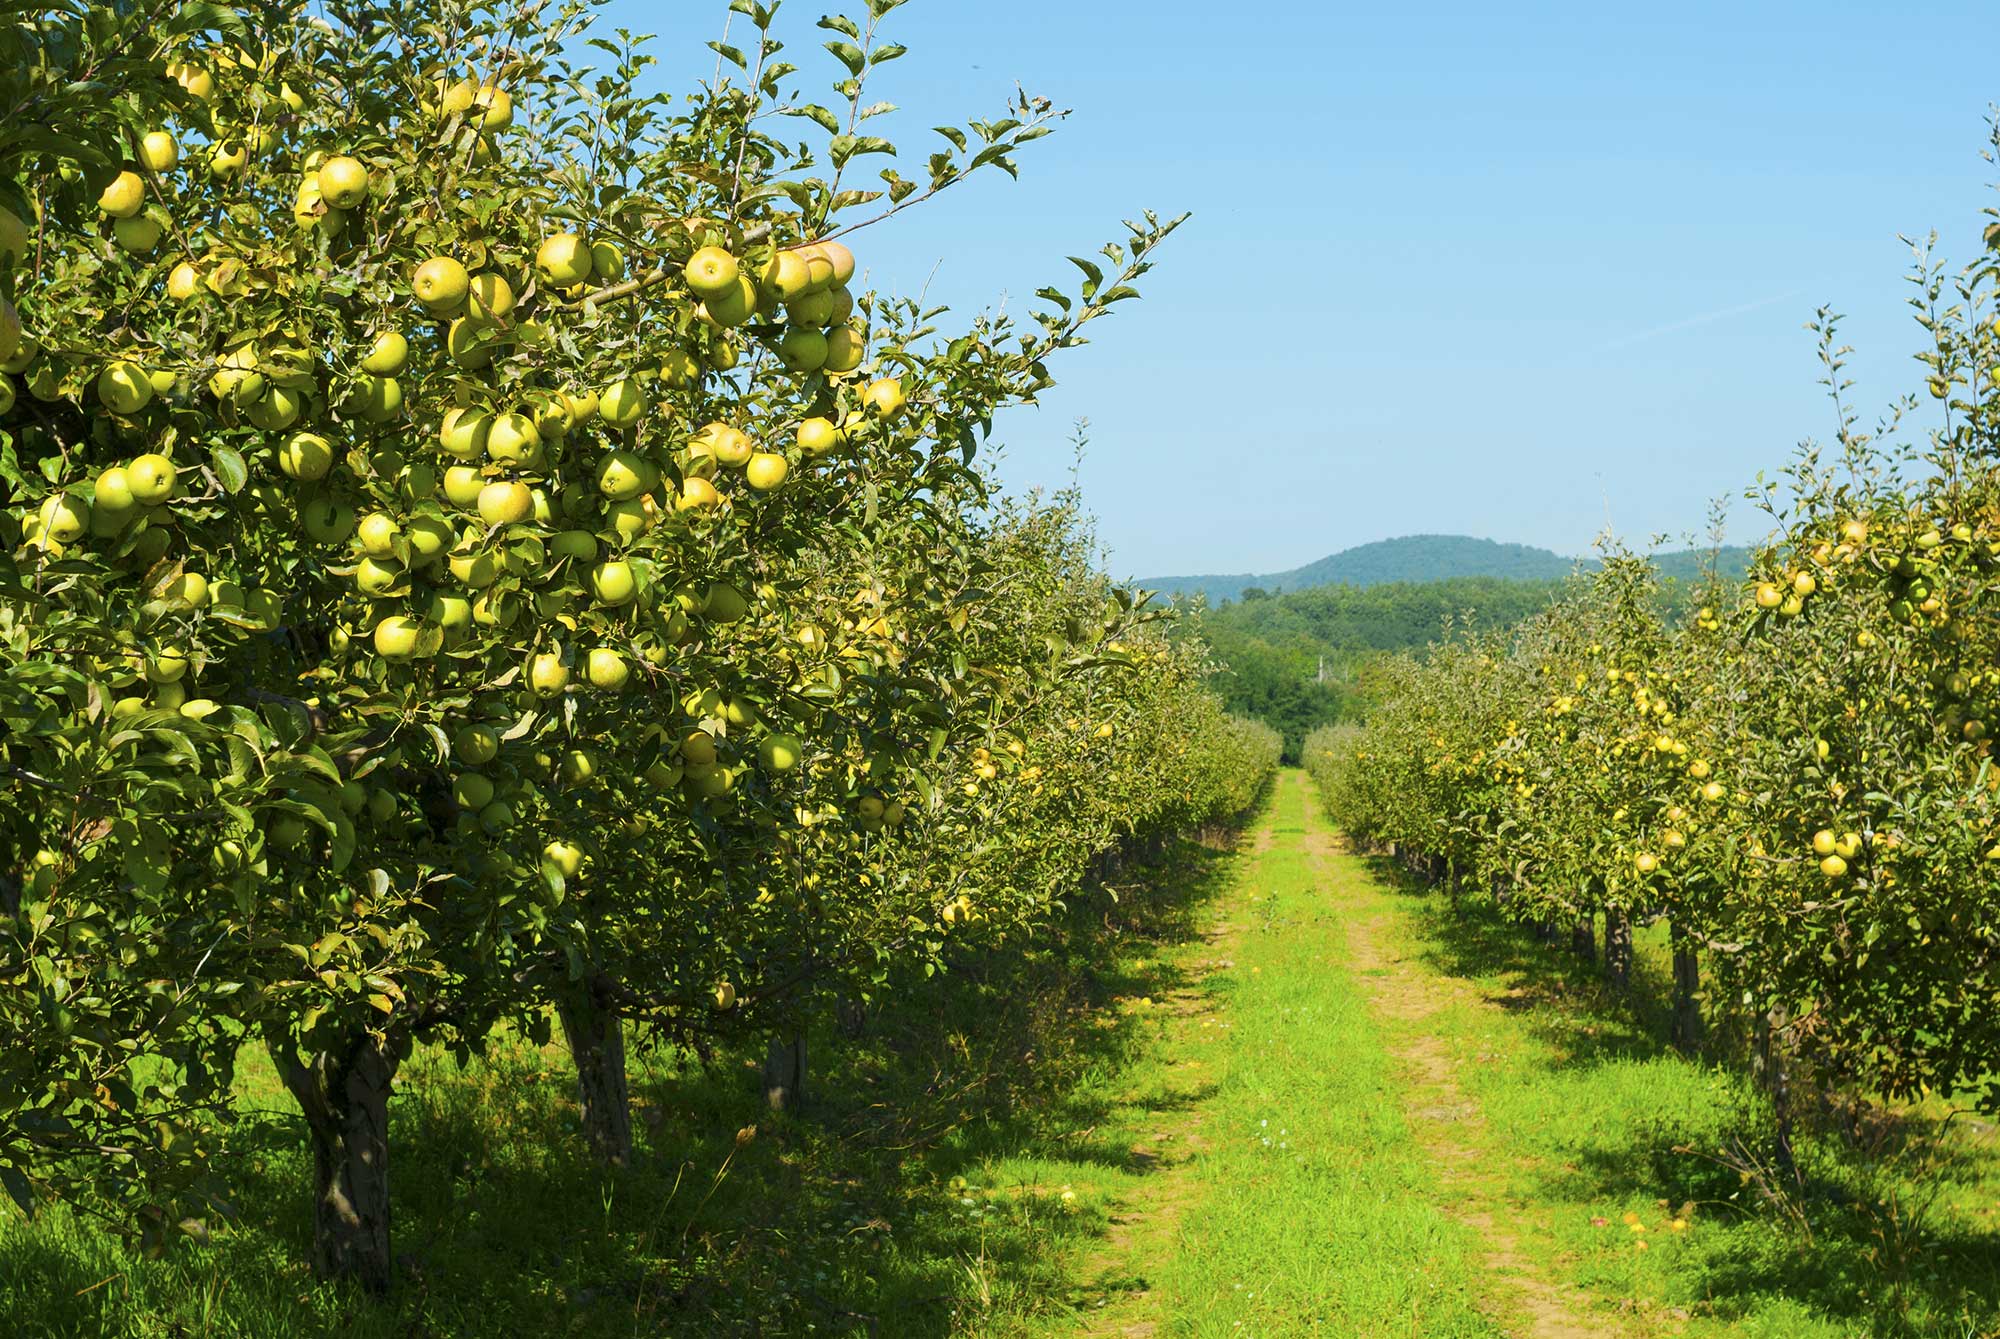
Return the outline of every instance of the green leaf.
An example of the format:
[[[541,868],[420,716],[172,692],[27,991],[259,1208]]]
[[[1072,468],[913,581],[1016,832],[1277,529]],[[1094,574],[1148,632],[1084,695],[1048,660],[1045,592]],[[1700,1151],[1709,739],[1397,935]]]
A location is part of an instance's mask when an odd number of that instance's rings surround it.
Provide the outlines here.
[[[813,121],[832,134],[840,134],[840,123],[835,113],[826,107],[816,104],[806,104],[798,106],[783,108],[783,114],[804,117]]]
[[[824,44],[826,49],[844,64],[851,75],[859,76],[866,64],[866,57],[860,48],[848,42],[831,41]]]
[[[10,1166],[0,1166],[0,1186],[4,1186],[10,1197],[25,1216],[32,1220],[35,1215],[35,1202],[31,1186],[26,1178],[17,1168]]]

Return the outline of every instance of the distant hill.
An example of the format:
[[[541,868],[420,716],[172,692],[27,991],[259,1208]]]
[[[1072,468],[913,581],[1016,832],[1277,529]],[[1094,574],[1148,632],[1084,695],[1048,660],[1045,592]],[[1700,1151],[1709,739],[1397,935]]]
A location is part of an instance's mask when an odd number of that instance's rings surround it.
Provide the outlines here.
[[[1545,549],[1464,536],[1416,535],[1370,543],[1347,549],[1290,571],[1266,574],[1171,576],[1140,579],[1139,586],[1169,595],[1206,593],[1210,604],[1240,599],[1244,589],[1257,588],[1273,594],[1332,584],[1364,587],[1392,583],[1415,583],[1475,578],[1538,582],[1559,579],[1580,568],[1595,565],[1595,559],[1570,558]],[[1707,553],[1693,550],[1657,554],[1654,559],[1664,576],[1687,580],[1698,574]],[[1747,570],[1749,552],[1743,548],[1724,548],[1718,556],[1725,570]]]

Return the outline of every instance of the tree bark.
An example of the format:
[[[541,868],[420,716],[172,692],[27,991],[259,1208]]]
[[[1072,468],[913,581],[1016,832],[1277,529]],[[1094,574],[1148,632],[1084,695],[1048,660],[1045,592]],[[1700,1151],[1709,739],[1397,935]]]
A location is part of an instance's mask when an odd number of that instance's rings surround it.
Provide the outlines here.
[[[1633,952],[1630,912],[1622,908],[1606,908],[1603,963],[1605,977],[1615,989],[1622,993],[1629,990]]]
[[[807,1062],[805,1034],[802,1027],[790,1037],[777,1036],[771,1039],[763,1069],[763,1080],[766,1100],[772,1110],[795,1108],[804,1103]]]
[[[1793,1109],[1790,1066],[1781,1035],[1788,1024],[1788,1013],[1782,1006],[1774,1006],[1759,1021],[1756,1058],[1758,1075],[1772,1102],[1774,1121],[1773,1156],[1777,1171],[1796,1184],[1798,1174],[1793,1139]]]
[[[608,1165],[628,1166],[633,1158],[633,1141],[630,1097],[622,1019],[610,996],[608,980],[595,974],[559,993],[557,1011],[572,1056],[576,1073],[584,1133],[593,1153]]]
[[[1697,994],[1699,987],[1699,959],[1693,939],[1678,920],[1670,923],[1674,985],[1671,1037],[1672,1044],[1684,1053],[1693,1054],[1699,1047],[1702,1022]]]
[[[1596,957],[1596,936],[1594,915],[1587,913],[1580,916],[1572,927],[1571,942],[1572,951],[1577,957],[1586,962],[1594,961]]]
[[[281,1077],[304,1114],[314,1155],[313,1267],[321,1278],[351,1281],[376,1294],[388,1291],[393,1278],[390,1210],[388,1105],[393,1077],[409,1049],[407,1037],[396,1031],[385,1038],[361,1031],[351,1035],[340,1052],[317,1052],[302,1058],[288,1037],[267,1033],[267,1045]]]
[[[858,996],[843,995],[836,1001],[835,1010],[838,1028],[842,1036],[850,1040],[859,1040],[866,1034],[867,1018],[867,1002]]]

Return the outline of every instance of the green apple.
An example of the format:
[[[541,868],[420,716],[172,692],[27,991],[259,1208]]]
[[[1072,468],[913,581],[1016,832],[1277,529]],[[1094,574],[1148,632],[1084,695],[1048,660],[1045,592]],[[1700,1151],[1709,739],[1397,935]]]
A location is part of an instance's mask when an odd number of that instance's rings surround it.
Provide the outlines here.
[[[505,412],[494,417],[487,433],[485,447],[488,458],[495,462],[529,468],[539,463],[543,454],[541,437],[531,418],[519,412]]]
[[[537,653],[531,660],[529,668],[529,686],[536,695],[545,699],[561,695],[568,686],[570,671],[564,663],[561,650]]]
[[[300,432],[292,435],[279,449],[278,462],[282,471],[294,480],[313,481],[324,479],[330,471],[334,460],[333,448],[325,438],[311,432]]]
[[[605,646],[591,649],[587,659],[586,674],[591,684],[600,689],[614,692],[622,690],[630,679],[630,666],[622,655],[614,649]]]
[[[143,506],[156,506],[168,501],[174,494],[177,482],[177,469],[169,459],[159,453],[145,453],[133,459],[125,468],[128,485],[133,498]]]
[[[538,277],[542,283],[557,289],[567,288],[582,283],[592,276],[593,260],[590,248],[583,238],[576,233],[565,232],[552,235],[543,240],[536,253],[535,265]]]
[[[143,410],[154,397],[154,389],[145,371],[136,363],[125,360],[115,360],[100,372],[96,382],[96,391],[99,399],[112,413],[129,417]]]
[[[382,598],[396,588],[403,578],[403,568],[392,560],[364,556],[355,569],[355,581],[357,589],[363,594],[375,598]]]
[[[820,370],[826,363],[830,351],[827,336],[819,330],[807,328],[793,328],[786,331],[779,343],[778,352],[780,359],[789,370],[799,373],[809,373]]]
[[[797,767],[804,757],[803,743],[793,735],[775,734],[766,737],[760,744],[758,755],[760,764],[768,771],[787,772]]]
[[[373,512],[361,519],[356,530],[357,539],[363,552],[372,557],[387,557],[393,555],[396,540],[401,536],[401,528],[393,517],[381,512]]]
[[[306,500],[301,506],[300,514],[306,532],[311,539],[323,544],[336,544],[346,540],[355,531],[356,521],[353,509],[327,497],[317,497]]]
[[[392,376],[401,372],[407,364],[409,356],[409,345],[406,336],[399,332],[391,330],[377,334],[368,351],[359,362],[360,369],[372,375]]]
[[[644,389],[636,379],[623,379],[608,386],[599,394],[599,414],[605,423],[617,428],[628,428],[638,423],[646,408]]]
[[[658,484],[658,470],[645,458],[631,452],[615,451],[604,458],[599,467],[597,481],[599,492],[606,498],[614,502],[632,499]]]
[[[473,766],[481,766],[494,760],[498,755],[501,744],[500,734],[488,725],[475,723],[461,728],[454,738],[454,753],[462,761]]]
[[[412,278],[412,289],[421,304],[434,316],[448,316],[458,312],[468,297],[470,277],[462,264],[453,258],[440,256],[431,258],[419,265]]]
[[[636,575],[630,564],[622,560],[599,562],[590,572],[590,582],[593,595],[603,606],[618,607],[629,603],[636,597],[637,587]]]

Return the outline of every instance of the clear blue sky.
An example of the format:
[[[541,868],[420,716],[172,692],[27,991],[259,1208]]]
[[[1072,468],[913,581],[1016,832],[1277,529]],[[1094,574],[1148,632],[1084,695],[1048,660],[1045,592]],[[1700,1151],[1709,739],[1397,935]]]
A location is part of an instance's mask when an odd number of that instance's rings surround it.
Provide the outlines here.
[[[1831,423],[1804,323],[1822,301],[1845,313],[1864,408],[1921,385],[1900,234],[1938,232],[1955,264],[1973,257],[1990,192],[1984,115],[2000,88],[1981,52],[1992,14],[1974,5],[1707,3],[1672,6],[1268,3],[912,0],[884,28],[912,51],[874,76],[868,93],[903,108],[887,122],[917,177],[936,122],[995,115],[1016,81],[1076,113],[1022,156],[1019,184],[996,173],[855,239],[877,286],[910,292],[924,284],[963,313],[1075,275],[1062,256],[1090,253],[1140,209],[1194,213],[1142,290],[1054,369],[1061,383],[1042,406],[1003,418],[1006,480],[1021,487],[1066,481],[1074,419],[1092,423],[1082,481],[1119,575],[1283,570],[1353,544],[1415,532],[1466,533],[1581,553],[1607,521],[1629,539],[1700,530],[1710,498],[1737,493]],[[661,36],[662,79],[677,87],[712,70],[723,4],[620,2],[606,17]],[[790,0],[782,19],[795,57],[821,89],[834,77],[811,22],[830,5]],[[1739,508],[1733,538],[1759,531],[1755,512]]]

